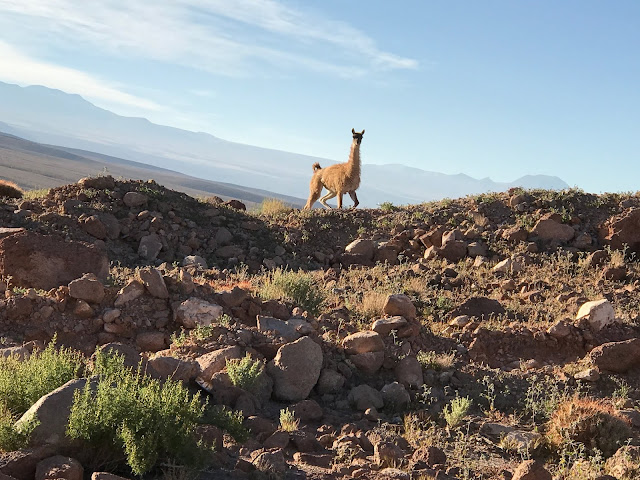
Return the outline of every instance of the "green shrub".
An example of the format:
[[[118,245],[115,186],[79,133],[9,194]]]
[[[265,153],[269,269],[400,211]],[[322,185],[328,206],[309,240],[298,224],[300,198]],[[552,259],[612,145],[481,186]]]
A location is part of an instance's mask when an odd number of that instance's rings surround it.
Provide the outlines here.
[[[229,359],[226,363],[226,371],[232,383],[236,386],[248,391],[252,392],[254,391],[260,376],[264,370],[264,363],[259,360],[253,360],[249,354],[241,359]]]
[[[28,422],[24,423],[18,427],[14,426],[16,419],[4,404],[0,404],[0,452],[8,452],[27,447],[31,433],[39,423],[34,417]]]
[[[18,417],[28,410],[39,398],[61,386],[78,375],[83,365],[81,354],[69,349],[55,349],[55,337],[45,349],[39,352],[34,352],[27,360],[22,360],[14,356],[0,359],[0,409],[3,405],[13,416]]]
[[[317,315],[321,306],[324,302],[326,297],[325,292],[316,286],[316,281],[311,274],[300,271],[296,272],[279,268],[269,273],[259,290],[260,295],[267,300],[274,299],[283,299],[291,301],[313,315]]]
[[[205,406],[200,400],[198,393],[193,397],[179,381],[166,380],[162,383],[141,373],[140,369],[136,372],[124,366],[123,356],[107,354],[97,351],[95,371],[100,376],[96,386],[92,387],[89,381],[83,390],[75,393],[67,433],[72,438],[84,440],[88,446],[101,453],[100,457],[125,458],[134,475],[141,475],[149,471],[161,460],[171,460],[185,465],[198,463],[201,451],[193,436],[193,431],[202,418]]]
[[[447,424],[450,428],[454,428],[460,425],[467,414],[472,404],[471,400],[467,397],[456,397],[447,405],[445,407],[443,411],[444,418]]]
[[[204,416],[203,422],[209,424],[214,425],[225,431],[234,438],[234,440],[241,443],[245,441],[249,438],[249,433],[243,424],[244,418],[242,412],[238,411],[233,411],[224,406],[215,405],[217,406],[207,406]]]

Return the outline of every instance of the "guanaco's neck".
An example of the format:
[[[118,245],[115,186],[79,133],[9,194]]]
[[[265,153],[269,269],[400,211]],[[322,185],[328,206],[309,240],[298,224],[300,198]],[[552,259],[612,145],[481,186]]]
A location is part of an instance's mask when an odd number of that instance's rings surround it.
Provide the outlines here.
[[[357,141],[354,140],[352,143],[351,148],[348,164],[349,166],[349,176],[359,176],[360,174],[361,163],[360,158],[360,146]]]

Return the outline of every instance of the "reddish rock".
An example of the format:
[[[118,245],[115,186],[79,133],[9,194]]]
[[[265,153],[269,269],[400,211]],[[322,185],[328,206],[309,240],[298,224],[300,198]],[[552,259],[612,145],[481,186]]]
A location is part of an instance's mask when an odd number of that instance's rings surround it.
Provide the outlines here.
[[[512,480],[552,480],[552,475],[546,470],[541,462],[534,460],[526,460],[519,465],[513,475]]]
[[[416,309],[409,297],[403,294],[393,294],[388,297],[383,307],[383,311],[386,315],[393,316],[401,316],[407,319],[416,319]],[[466,247],[465,252],[466,254]]]
[[[472,297],[453,310],[450,314],[451,317],[456,317],[462,315],[467,315],[470,317],[475,317],[480,319],[484,318],[487,319],[492,316],[502,315],[506,313],[506,311],[499,301],[484,297]]]
[[[237,210],[240,210],[245,211],[246,209],[246,205],[240,201],[235,199],[233,199],[222,203],[225,205]]]
[[[56,447],[49,445],[30,449],[26,449],[10,452],[0,453],[0,474],[4,474],[19,480],[33,480],[35,475],[37,464],[42,460],[49,457],[55,453]]]
[[[618,373],[622,373],[627,371],[631,368],[640,364],[640,338],[635,338],[624,341],[606,343],[594,348],[589,354],[592,363],[600,369]]]
[[[162,350],[166,347],[166,340],[164,332],[152,331],[139,333],[136,338],[136,344],[139,349],[144,352],[156,352]]]
[[[600,239],[603,243],[610,245],[611,248],[621,250],[626,244],[631,251],[640,253],[640,209],[634,209],[626,213],[610,218],[599,231]]]
[[[97,277],[93,273],[88,273],[77,279],[70,282],[68,286],[69,290],[69,295],[74,298],[86,301],[92,303],[100,303],[103,299],[105,295],[105,290],[103,285]]]
[[[567,242],[574,238],[575,234],[575,230],[571,226],[561,223],[558,215],[554,214],[547,214],[540,219],[534,227],[531,234],[538,236],[541,240],[548,241],[552,241]]]
[[[109,262],[105,253],[93,245],[75,241],[67,242],[59,237],[26,232],[9,236],[0,240],[0,275],[11,276],[13,284],[24,287],[31,287],[46,290],[67,284],[87,273],[94,273],[100,281],[105,281],[109,272]]]

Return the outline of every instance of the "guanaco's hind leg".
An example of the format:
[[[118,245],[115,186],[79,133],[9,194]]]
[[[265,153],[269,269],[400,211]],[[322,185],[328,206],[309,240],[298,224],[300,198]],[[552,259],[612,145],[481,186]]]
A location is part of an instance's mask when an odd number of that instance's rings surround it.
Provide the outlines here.
[[[329,191],[329,192],[323,196],[320,200],[320,203],[324,205],[326,209],[331,209],[332,207],[326,203],[326,201],[336,196],[338,194],[337,193],[330,190]]]
[[[350,191],[349,194],[354,203],[353,207],[355,209],[359,204],[358,197],[357,199],[356,191]]]
[[[323,187],[321,180],[318,174],[314,174],[310,182],[310,192],[308,200],[304,208],[306,210],[312,208],[314,203],[316,202],[321,195]]]
[[[336,195],[338,195],[337,202],[337,208],[340,209],[342,208],[343,192],[340,192]]]

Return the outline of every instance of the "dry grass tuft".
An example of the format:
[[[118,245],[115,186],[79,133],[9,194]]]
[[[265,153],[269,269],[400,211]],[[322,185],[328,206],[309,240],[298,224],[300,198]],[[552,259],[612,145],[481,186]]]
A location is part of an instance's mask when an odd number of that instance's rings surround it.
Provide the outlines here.
[[[582,443],[588,451],[594,452],[597,448],[605,457],[610,457],[633,436],[628,420],[618,414],[610,403],[590,398],[574,396],[559,404],[548,424],[547,433],[547,441],[558,450],[570,443]]]
[[[0,197],[17,198],[22,198],[24,193],[22,189],[18,185],[11,181],[5,180],[0,179]]]
[[[274,215],[286,213],[290,212],[292,209],[288,206],[281,200],[273,198],[267,198],[262,201],[258,208],[258,213],[265,215]]]

